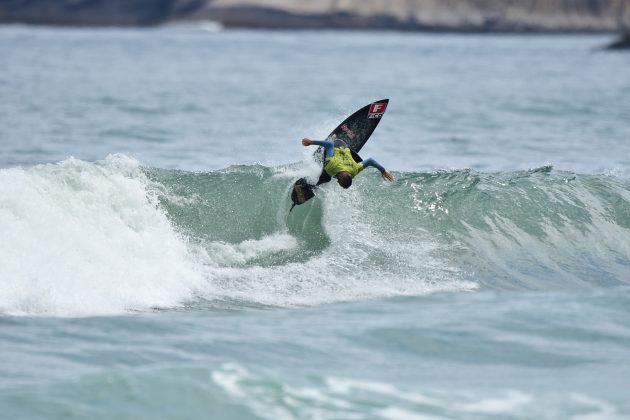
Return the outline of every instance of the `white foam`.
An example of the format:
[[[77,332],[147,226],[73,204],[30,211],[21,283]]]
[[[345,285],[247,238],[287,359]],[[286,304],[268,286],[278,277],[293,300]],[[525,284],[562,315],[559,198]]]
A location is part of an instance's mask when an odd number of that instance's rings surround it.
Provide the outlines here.
[[[349,395],[354,391],[365,391],[385,396],[390,396],[404,401],[411,402],[415,404],[431,406],[438,406],[442,404],[441,401],[416,392],[403,392],[390,384],[379,382],[333,377],[328,377],[325,382],[330,391],[337,394],[345,395]]]
[[[281,232],[255,240],[250,240],[235,244],[216,242],[205,245],[209,252],[212,263],[208,268],[208,276],[213,282],[213,292],[228,298],[267,305],[280,306],[309,306],[335,302],[404,295],[420,295],[440,291],[475,290],[477,284],[461,280],[460,272],[442,259],[436,259],[433,255],[438,245],[434,241],[424,240],[420,237],[414,237],[412,242],[384,234],[369,217],[370,211],[365,209],[362,204],[369,200],[361,188],[344,190],[334,185],[329,185],[319,190],[317,199],[323,202],[323,227],[330,242],[327,248],[303,261],[292,262],[288,260],[279,265],[268,266],[256,265],[256,260],[278,252],[299,251],[300,241],[286,232]],[[304,207],[294,211],[293,217],[311,224],[318,223],[303,212]],[[374,255],[379,256],[380,260],[376,261]]]
[[[473,403],[464,404],[459,407],[462,411],[489,415],[510,414],[518,411],[524,406],[531,404],[533,401],[533,396],[517,391],[513,390],[508,392],[507,396],[504,398],[489,398],[480,400]]]
[[[210,260],[217,264],[222,265],[245,264],[252,260],[262,258],[272,254],[297,248],[298,243],[295,237],[285,233],[278,233],[266,236],[258,240],[246,240],[238,244],[232,244],[221,242],[214,242],[208,245],[208,254]]]
[[[180,305],[193,296],[194,292],[203,281],[203,277],[188,250],[186,242],[173,228],[148,187],[149,183],[135,160],[121,156],[109,156],[105,161],[90,163],[71,158],[57,164],[40,165],[29,169],[0,169],[0,311],[13,314],[85,315],[117,313],[124,311]]]
[[[212,381],[238,404],[246,405],[257,417],[269,419],[285,419],[316,418],[320,419],[355,418],[426,420],[452,418],[557,418],[559,413],[566,413],[564,417],[583,420],[628,418],[612,403],[590,396],[562,391],[527,392],[523,390],[478,390],[474,392],[455,388],[439,389],[432,387],[421,392],[415,387],[401,387],[391,383],[347,377],[318,377],[318,375],[296,376],[287,376],[263,370],[251,370],[239,364],[228,363],[211,372]]]
[[[181,306],[198,297],[209,300],[226,298],[266,305],[298,306],[390,296],[426,294],[437,291],[474,289],[477,285],[461,280],[458,271],[440,258],[434,258],[436,243],[414,236],[411,244],[406,237],[393,237],[372,219],[372,210],[363,208],[369,199],[360,187],[346,191],[332,184],[320,190],[318,199],[323,201],[323,227],[330,245],[305,260],[300,257],[301,247],[310,247],[297,233],[288,234],[283,204],[278,206],[278,230],[274,233],[236,243],[213,241],[192,245],[179,232],[159,205],[157,194],[169,194],[167,188],[147,179],[137,161],[123,156],[111,156],[103,161],[94,163],[71,159],[55,164],[41,165],[28,169],[19,168],[0,170],[0,227],[3,233],[0,243],[0,312],[15,314],[92,315]],[[199,197],[192,194],[181,205],[196,207]],[[307,224],[319,223],[300,214]]]
[[[385,419],[400,420],[443,420],[445,417],[441,417],[424,414],[420,414],[409,411],[398,407],[393,407],[391,406],[377,411],[377,414]]]
[[[276,393],[270,391],[263,380],[259,377],[251,373],[241,366],[237,364],[230,363],[222,365],[220,369],[213,371],[211,375],[213,382],[221,388],[231,397],[236,399],[245,404],[260,418],[265,418],[282,420],[295,418],[288,408],[278,403]]]

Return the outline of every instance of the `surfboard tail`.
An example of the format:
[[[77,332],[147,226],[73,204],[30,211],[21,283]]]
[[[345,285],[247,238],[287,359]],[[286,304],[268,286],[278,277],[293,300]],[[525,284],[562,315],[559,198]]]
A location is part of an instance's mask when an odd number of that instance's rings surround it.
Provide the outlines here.
[[[295,205],[299,205],[304,203],[310,199],[315,195],[313,190],[314,186],[310,185],[305,178],[300,178],[294,185],[293,190],[291,194],[291,198],[294,204]]]

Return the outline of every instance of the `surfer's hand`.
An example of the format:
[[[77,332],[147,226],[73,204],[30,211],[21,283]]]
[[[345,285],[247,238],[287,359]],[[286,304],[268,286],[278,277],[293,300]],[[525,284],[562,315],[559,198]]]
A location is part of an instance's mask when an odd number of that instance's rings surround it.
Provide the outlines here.
[[[384,178],[391,182],[392,181],[394,181],[395,177],[388,171],[386,170],[381,173],[381,174],[383,177]]]
[[[312,140],[308,139],[309,138],[305,138],[301,140],[303,141],[302,142],[303,146],[310,146],[312,144]]]

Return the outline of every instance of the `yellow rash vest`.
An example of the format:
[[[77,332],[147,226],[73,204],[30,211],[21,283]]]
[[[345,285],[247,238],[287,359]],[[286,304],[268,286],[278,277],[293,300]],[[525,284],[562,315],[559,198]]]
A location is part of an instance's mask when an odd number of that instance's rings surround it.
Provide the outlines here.
[[[334,147],[334,156],[325,158],[324,170],[332,177],[341,172],[347,172],[354,178],[358,173],[364,169],[363,163],[357,163],[353,158],[350,149],[346,147],[342,148]]]

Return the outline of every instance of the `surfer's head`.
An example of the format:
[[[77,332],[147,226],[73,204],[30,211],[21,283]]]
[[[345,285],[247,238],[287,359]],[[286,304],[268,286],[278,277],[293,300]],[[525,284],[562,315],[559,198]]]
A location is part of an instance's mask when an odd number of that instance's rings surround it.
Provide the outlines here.
[[[339,172],[336,176],[339,185],[345,189],[349,188],[352,184],[352,176],[347,172]]]

